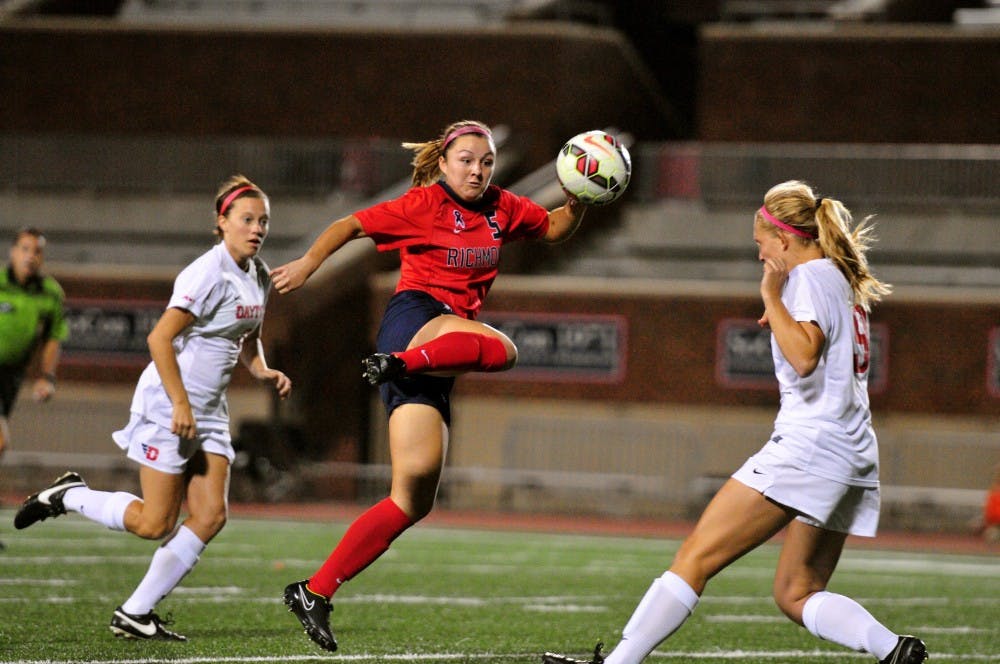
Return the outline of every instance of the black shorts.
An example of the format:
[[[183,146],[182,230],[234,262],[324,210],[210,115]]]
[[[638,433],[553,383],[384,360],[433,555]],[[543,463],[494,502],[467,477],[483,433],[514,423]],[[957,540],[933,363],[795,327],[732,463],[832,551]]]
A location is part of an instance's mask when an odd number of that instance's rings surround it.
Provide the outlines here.
[[[412,338],[427,322],[438,316],[453,313],[449,306],[438,301],[423,291],[407,290],[394,294],[385,310],[377,337],[376,348],[379,353],[388,353],[404,351]],[[400,405],[407,403],[418,403],[430,405],[440,412],[446,425],[450,425],[450,394],[455,381],[455,377],[442,377],[419,374],[380,384],[380,392],[388,417]]]
[[[8,417],[13,409],[21,385],[24,377],[24,367],[12,367],[0,366],[0,416]]]

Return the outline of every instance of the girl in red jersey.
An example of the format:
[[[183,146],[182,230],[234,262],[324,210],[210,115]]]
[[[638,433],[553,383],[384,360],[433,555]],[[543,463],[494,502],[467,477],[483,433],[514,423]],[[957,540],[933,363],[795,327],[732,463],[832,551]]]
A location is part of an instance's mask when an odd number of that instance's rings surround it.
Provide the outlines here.
[[[329,625],[330,599],[339,587],[377,559],[401,533],[428,514],[433,506],[446,453],[450,415],[449,395],[456,375],[471,371],[503,371],[514,366],[518,354],[512,341],[499,331],[475,320],[496,274],[502,244],[525,238],[558,243],[574,234],[586,208],[573,197],[552,211],[490,183],[497,155],[490,129],[478,121],[459,121],[447,127],[439,138],[423,143],[403,143],[403,147],[414,152],[412,181],[415,186],[402,196],[332,222],[302,257],[272,271],[273,284],[281,294],[299,288],[325,259],[352,240],[369,236],[380,251],[400,250],[400,276],[395,293],[385,311],[376,344],[378,352],[363,361],[364,377],[379,387],[387,412],[392,475],[390,495],[356,519],[325,563],[311,578],[286,587],[283,599],[315,643],[334,652],[338,646]]]

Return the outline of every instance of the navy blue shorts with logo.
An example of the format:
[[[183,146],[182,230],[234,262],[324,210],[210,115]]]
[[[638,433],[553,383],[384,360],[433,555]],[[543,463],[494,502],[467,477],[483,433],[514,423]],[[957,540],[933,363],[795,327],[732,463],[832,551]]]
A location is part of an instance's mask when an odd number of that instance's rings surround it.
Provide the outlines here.
[[[411,339],[427,322],[440,315],[453,313],[450,307],[422,291],[406,290],[393,295],[384,312],[376,341],[376,350],[381,353],[399,352],[405,350]],[[454,377],[441,377],[419,374],[380,384],[380,393],[388,416],[400,405],[407,403],[418,403],[430,405],[440,412],[446,425],[450,425],[450,393],[455,381]]]

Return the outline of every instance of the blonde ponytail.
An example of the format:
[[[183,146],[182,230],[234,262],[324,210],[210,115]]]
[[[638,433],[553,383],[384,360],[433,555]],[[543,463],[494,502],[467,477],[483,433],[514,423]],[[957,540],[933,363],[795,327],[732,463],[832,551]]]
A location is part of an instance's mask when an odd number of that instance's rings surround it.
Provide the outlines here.
[[[839,200],[821,197],[817,198],[809,185],[800,181],[787,181],[771,188],[765,196],[765,203],[759,212],[760,216],[772,216],[782,221],[796,237],[796,241],[805,243],[818,242],[823,254],[835,264],[847,280],[854,295],[855,303],[867,311],[884,296],[891,292],[891,286],[878,280],[869,269],[866,253],[875,241],[868,217],[852,229],[852,214]]]

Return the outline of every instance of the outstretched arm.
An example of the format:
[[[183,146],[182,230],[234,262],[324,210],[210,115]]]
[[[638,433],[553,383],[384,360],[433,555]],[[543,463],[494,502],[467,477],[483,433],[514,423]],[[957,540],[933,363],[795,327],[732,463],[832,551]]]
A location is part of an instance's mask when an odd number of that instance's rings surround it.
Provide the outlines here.
[[[566,240],[574,234],[579,226],[587,207],[574,197],[570,196],[564,205],[549,211],[549,227],[547,233],[541,238],[548,243],[556,243]]]
[[[271,271],[271,277],[276,290],[283,294],[301,287],[312,274],[326,259],[351,240],[366,237],[359,219],[352,214],[331,223],[313,243],[303,256]]]

